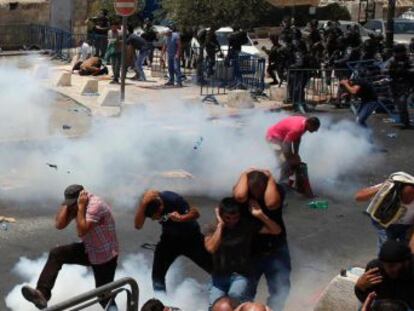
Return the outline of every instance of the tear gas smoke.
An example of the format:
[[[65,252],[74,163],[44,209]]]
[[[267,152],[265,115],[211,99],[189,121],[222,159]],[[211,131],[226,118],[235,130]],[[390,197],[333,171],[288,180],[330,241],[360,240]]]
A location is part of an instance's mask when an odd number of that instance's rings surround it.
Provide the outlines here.
[[[202,286],[196,281],[192,279],[181,280],[179,276],[182,270],[180,260],[173,265],[167,275],[167,286],[170,290],[168,296],[157,296],[166,305],[178,307],[187,311],[201,311],[207,309],[207,299],[206,286]],[[52,298],[49,304],[51,305],[65,300],[76,295],[84,293],[94,288],[94,280],[92,272],[85,267],[77,266],[65,265],[59,275],[52,293]],[[6,296],[5,301],[7,306],[13,311],[36,311],[37,309],[23,298],[21,294],[21,287],[27,283],[35,287],[39,275],[46,260],[46,256],[33,260],[26,258],[21,258],[12,271],[23,279],[24,283],[17,286]],[[140,294],[139,303],[141,306],[148,300],[154,296],[151,279],[151,265],[143,254],[128,255],[119,265],[115,278],[131,277],[138,281]],[[120,310],[125,310],[125,295],[120,294],[116,300]],[[103,310],[97,305],[87,310]],[[67,284],[76,284],[76,286],[70,286]]]
[[[128,107],[120,118],[92,119],[92,126],[88,134],[76,139],[69,139],[62,135],[37,143],[7,143],[0,153],[0,196],[14,201],[52,198],[60,201],[67,184],[81,183],[87,188],[112,200],[115,209],[121,205],[133,207],[138,196],[147,188],[177,190],[181,193],[219,197],[229,193],[241,172],[250,167],[266,168],[278,174],[276,159],[264,138],[268,127],[285,117],[284,113],[273,114],[253,111],[244,112],[237,118],[224,118],[212,119],[206,108],[201,105],[186,105],[179,99],[157,94],[164,106],[149,102],[145,107]],[[301,151],[302,159],[307,163],[314,188],[330,191],[332,187],[326,184],[327,178],[336,183],[344,176],[360,173],[363,168],[354,164],[369,158],[372,147],[365,131],[350,121],[334,123],[327,117],[322,117],[322,129],[317,133],[304,135]],[[49,125],[49,109],[53,103],[53,97],[41,87],[34,77],[18,68],[0,65],[0,102],[2,106],[1,122],[2,126],[1,140],[10,140],[13,135],[19,137],[34,133],[41,136],[46,133]],[[206,307],[204,288],[193,280],[174,283],[180,272],[174,269],[168,277],[174,291],[165,302],[192,311]],[[57,282],[57,286],[53,293],[53,302],[81,293],[93,287],[92,275],[80,267],[65,267]],[[141,302],[152,297],[150,277],[150,266],[141,255],[133,255],[122,261],[116,277],[131,276],[139,280],[142,295]],[[22,258],[14,269],[24,280],[34,285],[45,258],[32,261]],[[30,310],[27,302],[23,301],[20,292],[21,285],[17,285],[7,296],[6,303],[13,310]],[[175,179],[166,177],[161,173],[180,169],[189,172],[194,178]],[[45,163],[57,164],[57,169],[49,167]],[[19,185],[23,189],[17,197],[16,189]]]
[[[22,143],[10,144],[0,153],[0,176],[24,181],[26,196],[13,197],[13,192],[2,191],[2,196],[23,200],[29,198],[50,196],[60,199],[65,186],[71,183],[80,183],[95,192],[114,195],[125,204],[133,205],[139,194],[149,187],[178,190],[185,194],[199,194],[218,197],[228,193],[242,170],[251,167],[267,168],[277,174],[277,163],[264,138],[267,127],[286,116],[282,113],[276,114],[249,111],[238,118],[224,118],[213,120],[203,106],[186,105],[176,98],[168,98],[166,94],[163,102],[169,103],[163,107],[148,102],[145,110],[141,107],[129,108],[119,118],[93,119],[91,131],[82,138],[71,139],[60,136],[52,141],[46,141],[35,147]],[[327,178],[335,180],[344,175],[355,173],[362,169],[354,164],[370,155],[371,147],[365,132],[347,120],[333,125],[329,118],[322,118],[322,128],[318,133],[305,135],[301,149],[302,158],[308,165],[313,184],[322,189],[327,187],[324,182]],[[46,134],[49,121],[48,111],[53,102],[53,97],[39,85],[35,78],[20,69],[2,66],[0,70],[0,88],[5,91],[0,94],[2,107],[1,123],[7,136],[24,133]],[[190,172],[194,178],[176,179],[165,177],[161,172],[179,170]],[[57,164],[58,170],[47,167],[46,163]]]

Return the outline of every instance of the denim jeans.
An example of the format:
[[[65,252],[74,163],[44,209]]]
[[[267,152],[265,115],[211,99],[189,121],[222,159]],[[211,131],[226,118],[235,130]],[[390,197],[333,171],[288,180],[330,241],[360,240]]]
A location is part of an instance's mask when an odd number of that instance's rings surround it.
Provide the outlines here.
[[[272,254],[265,255],[255,258],[253,264],[253,272],[251,278],[249,290],[249,300],[254,301],[258,285],[261,277],[264,275],[267,283],[269,295],[267,302],[267,305],[274,311],[282,311],[290,290],[290,284],[291,262],[290,254],[287,242],[283,243],[285,244],[279,246]]]
[[[239,274],[233,273],[234,274],[223,276],[213,275],[209,290],[209,302],[210,308],[216,300],[224,296],[228,296],[236,300],[241,303],[247,301],[248,290],[249,286],[249,278],[245,276]]]
[[[168,55],[168,65],[169,77],[169,81],[170,83],[174,83],[175,81],[179,84],[181,84],[182,80],[181,70],[180,65],[180,59],[176,57],[174,56],[176,55]]]
[[[119,80],[120,76],[121,64],[121,53],[115,53],[111,55],[110,59],[114,76],[114,80]]]
[[[374,101],[373,102],[361,103],[361,104],[358,109],[357,116],[357,121],[360,125],[365,127],[367,126],[366,123],[367,120],[370,116],[378,107],[378,102]]]
[[[146,80],[146,77],[144,72],[143,67],[145,61],[149,55],[150,54],[150,50],[148,49],[143,49],[136,54],[138,54],[136,59],[135,66],[135,70],[140,79],[144,81]]]
[[[408,243],[409,241],[408,233],[410,229],[413,226],[409,225],[399,224],[392,225],[385,229],[373,220],[373,224],[377,231],[378,237],[377,243],[378,251],[379,252],[383,244],[389,239],[402,241]]]

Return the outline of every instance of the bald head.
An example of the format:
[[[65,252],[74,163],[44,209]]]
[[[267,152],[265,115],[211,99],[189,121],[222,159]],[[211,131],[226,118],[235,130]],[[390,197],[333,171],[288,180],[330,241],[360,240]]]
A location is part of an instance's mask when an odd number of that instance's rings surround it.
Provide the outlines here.
[[[264,305],[259,303],[254,303],[248,302],[250,303],[246,303],[241,306],[235,311],[270,311],[270,309]]]
[[[215,302],[212,306],[212,311],[234,311],[237,305],[237,304],[234,300],[229,297],[222,297],[215,301]]]

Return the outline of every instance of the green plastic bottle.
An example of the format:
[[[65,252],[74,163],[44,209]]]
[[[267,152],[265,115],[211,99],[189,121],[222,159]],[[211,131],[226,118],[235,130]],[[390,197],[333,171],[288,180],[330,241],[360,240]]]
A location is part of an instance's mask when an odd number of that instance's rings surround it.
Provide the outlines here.
[[[320,201],[313,201],[307,204],[308,206],[309,207],[315,209],[328,209],[329,206],[328,201],[322,200],[318,200]]]

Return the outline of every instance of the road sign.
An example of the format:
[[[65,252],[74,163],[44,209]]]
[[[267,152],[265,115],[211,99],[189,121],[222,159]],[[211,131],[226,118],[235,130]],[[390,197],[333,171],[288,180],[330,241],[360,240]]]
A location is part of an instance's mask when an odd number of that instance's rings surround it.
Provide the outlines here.
[[[114,3],[115,12],[119,15],[125,17],[130,16],[136,12],[137,6],[137,0],[115,0]]]

